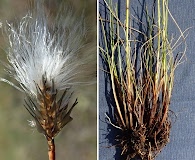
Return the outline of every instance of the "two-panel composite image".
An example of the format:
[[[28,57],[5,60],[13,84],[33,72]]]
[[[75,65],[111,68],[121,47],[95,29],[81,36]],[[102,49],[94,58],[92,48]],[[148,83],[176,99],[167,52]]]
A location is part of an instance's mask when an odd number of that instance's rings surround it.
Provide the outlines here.
[[[195,51],[195,1],[168,0],[42,0],[0,0],[0,143],[0,160],[194,160],[195,134]]]

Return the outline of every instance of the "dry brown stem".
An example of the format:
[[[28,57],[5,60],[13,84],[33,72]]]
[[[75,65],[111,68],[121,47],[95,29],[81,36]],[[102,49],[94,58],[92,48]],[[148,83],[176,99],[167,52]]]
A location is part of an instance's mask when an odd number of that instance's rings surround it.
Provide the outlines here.
[[[47,138],[48,146],[48,152],[49,160],[55,160],[55,146],[54,139]]]

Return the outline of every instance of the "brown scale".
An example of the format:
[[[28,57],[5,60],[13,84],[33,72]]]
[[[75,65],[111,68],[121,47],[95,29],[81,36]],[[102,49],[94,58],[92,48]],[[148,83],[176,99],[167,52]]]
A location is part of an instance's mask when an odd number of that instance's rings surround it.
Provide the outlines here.
[[[64,92],[59,100],[57,100],[57,90],[54,89],[54,83],[52,80],[52,85],[48,85],[47,80],[43,77],[42,81],[43,87],[41,87],[36,84],[37,90],[37,98],[33,98],[29,96],[28,97],[28,101],[25,101],[26,103],[25,107],[34,118],[35,119],[38,131],[44,134],[47,140],[48,144],[48,150],[49,160],[55,160],[55,147],[54,138],[60,131],[64,126],[72,120],[72,117],[70,117],[70,114],[75,105],[78,103],[76,99],[72,106],[71,106],[69,110],[68,109],[69,102],[72,94],[69,94],[68,98],[65,98],[67,94],[68,90],[68,89],[64,91]],[[62,104],[62,102],[64,98],[68,101],[64,104]],[[36,103],[33,102],[36,101]]]

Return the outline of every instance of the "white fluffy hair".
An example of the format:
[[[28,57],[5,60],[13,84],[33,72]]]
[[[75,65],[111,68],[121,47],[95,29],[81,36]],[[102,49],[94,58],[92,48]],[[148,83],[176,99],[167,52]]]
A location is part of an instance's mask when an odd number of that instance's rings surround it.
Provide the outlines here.
[[[45,10],[42,4],[38,3],[37,7],[33,11],[29,13],[20,20],[16,25],[7,22],[8,26],[7,32],[9,37],[9,43],[10,45],[8,53],[8,58],[9,64],[7,68],[10,75],[12,75],[17,81],[22,89],[26,92],[36,96],[36,85],[38,85],[41,89],[43,85],[42,78],[44,77],[47,81],[48,84],[52,85],[52,81],[53,81],[55,89],[59,90],[64,90],[73,86],[85,82],[79,79],[79,75],[80,77],[85,71],[83,67],[87,61],[80,57],[78,53],[83,46],[83,41],[84,41],[86,32],[83,21],[83,15],[80,19],[76,18],[72,11],[69,9],[61,12],[53,19],[46,14],[44,10]]]

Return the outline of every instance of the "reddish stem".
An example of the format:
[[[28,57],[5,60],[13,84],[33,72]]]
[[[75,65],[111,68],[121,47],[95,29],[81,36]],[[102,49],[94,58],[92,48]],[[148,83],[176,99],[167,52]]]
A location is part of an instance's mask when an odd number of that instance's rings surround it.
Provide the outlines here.
[[[48,145],[48,152],[49,160],[55,160],[55,146],[54,139],[48,138],[47,137]]]

